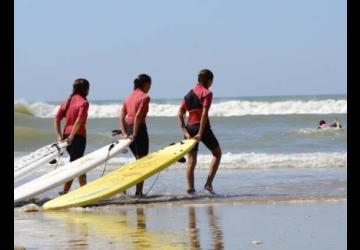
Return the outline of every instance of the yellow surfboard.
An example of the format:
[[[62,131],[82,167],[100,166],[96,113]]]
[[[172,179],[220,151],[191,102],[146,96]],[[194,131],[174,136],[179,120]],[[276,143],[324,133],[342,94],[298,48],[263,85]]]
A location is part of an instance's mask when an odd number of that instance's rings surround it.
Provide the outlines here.
[[[148,178],[173,164],[174,163],[186,154],[196,145],[197,141],[193,139],[188,139],[175,143],[136,161],[128,164],[113,172],[73,191],[49,201],[43,205],[43,209],[58,209],[65,208],[88,205],[111,197],[122,191],[127,189]]]

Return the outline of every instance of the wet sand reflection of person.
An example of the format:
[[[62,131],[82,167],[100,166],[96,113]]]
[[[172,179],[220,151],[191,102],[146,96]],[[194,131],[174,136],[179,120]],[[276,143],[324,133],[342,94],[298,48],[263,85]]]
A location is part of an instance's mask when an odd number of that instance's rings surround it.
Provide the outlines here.
[[[208,206],[208,210],[207,210],[209,218],[210,224],[210,229],[212,233],[212,238],[214,243],[213,245],[215,250],[224,249],[223,238],[223,233],[220,227],[219,226],[218,219],[215,214],[214,211],[213,206]]]
[[[200,249],[199,236],[199,231],[196,227],[196,219],[195,208],[191,206],[190,205],[188,212],[189,219],[188,222],[188,231],[189,235],[190,249]]]
[[[137,227],[139,230],[146,231],[146,227],[145,218],[144,209],[139,207],[139,208],[136,209],[137,217]]]
[[[134,239],[133,244],[134,242],[136,248],[135,249],[145,249],[153,249],[152,243],[150,239],[146,237],[143,236],[147,234],[146,225],[146,219],[144,211],[144,208],[140,207],[136,208],[136,215],[137,229],[134,236]]]
[[[223,238],[223,233],[219,225],[218,220],[214,212],[213,206],[208,206],[207,212],[209,221],[209,225],[211,233],[211,237],[213,241],[212,243],[212,247],[211,249],[219,250],[224,249]],[[189,241],[190,249],[201,249],[200,244],[199,234],[199,230],[196,225],[196,215],[195,208],[191,206],[188,211],[189,219],[188,223]]]
[[[65,220],[67,223],[66,228],[66,232],[68,236],[68,240],[63,247],[65,247],[65,249],[87,249],[89,245],[87,240],[88,236],[88,224],[86,223],[78,223],[70,216]]]

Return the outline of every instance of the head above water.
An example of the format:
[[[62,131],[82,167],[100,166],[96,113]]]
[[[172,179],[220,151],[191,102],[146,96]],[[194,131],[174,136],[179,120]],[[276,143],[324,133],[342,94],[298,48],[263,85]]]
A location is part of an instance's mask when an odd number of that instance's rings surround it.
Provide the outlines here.
[[[203,84],[206,88],[209,88],[211,85],[213,81],[214,76],[212,72],[208,69],[203,69],[199,72],[198,77],[198,82]]]
[[[73,84],[73,91],[72,95],[78,94],[85,98],[88,95],[89,91],[89,83],[86,79],[80,78],[78,79],[76,79]]]
[[[141,89],[146,93],[150,90],[151,84],[151,77],[149,75],[145,74],[140,74],[136,79],[135,77],[133,84],[134,82],[134,90],[139,88]]]
[[[325,124],[327,123],[323,120],[322,119],[319,123],[319,125]]]

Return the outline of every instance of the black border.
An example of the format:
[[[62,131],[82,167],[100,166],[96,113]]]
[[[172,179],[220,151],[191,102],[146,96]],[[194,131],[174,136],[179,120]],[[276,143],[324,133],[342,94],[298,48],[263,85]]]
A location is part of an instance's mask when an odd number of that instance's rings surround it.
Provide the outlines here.
[[[357,148],[359,148],[358,129],[360,129],[356,125],[357,108],[359,107],[359,103],[356,102],[357,96],[356,86],[359,82],[358,80],[359,70],[356,65],[359,57],[357,49],[360,43],[357,35],[359,27],[355,22],[354,17],[358,16],[356,5],[352,6],[351,1],[347,1],[347,105],[347,130],[348,134],[347,149],[347,239],[348,249],[355,249],[358,244],[357,240],[359,237],[357,233],[358,225],[358,215],[359,211],[358,206],[356,185],[359,181],[359,166],[356,162],[357,156]]]
[[[0,234],[0,239],[1,249],[11,249],[14,247],[13,222],[13,216],[14,212],[13,207],[13,177],[11,167],[13,163],[13,142],[14,126],[13,122],[14,70],[14,1],[1,1],[0,12],[1,37],[0,62],[0,99],[2,106],[0,110],[2,122],[1,121],[2,140],[1,167],[2,184],[1,189],[2,193],[1,212],[1,221],[3,230]],[[347,228],[348,246],[357,246],[357,237],[356,232],[358,227],[357,218],[358,211],[357,206],[357,195],[356,184],[360,175],[357,174],[359,166],[356,163],[356,148],[359,148],[357,139],[358,129],[356,126],[356,113],[359,103],[356,102],[356,86],[359,82],[355,72],[359,71],[356,64],[359,59],[356,49],[360,44],[357,38],[358,26],[351,18],[357,16],[357,10],[356,6],[351,6],[351,1],[347,1],[347,46],[348,51],[347,56],[347,101],[348,105],[347,114],[347,130],[349,134],[348,139],[347,157],[348,175],[347,174],[348,185]]]
[[[1,121],[1,131],[2,136],[1,159],[2,161],[0,166],[1,170],[1,192],[2,196],[1,203],[1,226],[3,229],[0,235],[1,249],[12,249],[14,246],[14,227],[13,218],[14,214],[13,205],[13,149],[14,143],[13,139],[14,129],[14,108],[13,110],[14,96],[14,2],[10,1],[1,1],[0,11],[1,39],[0,81]]]

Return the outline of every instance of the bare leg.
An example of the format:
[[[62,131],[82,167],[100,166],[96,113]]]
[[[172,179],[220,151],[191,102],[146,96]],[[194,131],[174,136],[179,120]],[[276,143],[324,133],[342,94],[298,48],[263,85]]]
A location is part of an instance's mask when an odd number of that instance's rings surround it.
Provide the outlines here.
[[[70,190],[73,180],[69,180],[71,181],[66,182],[63,189],[63,193],[66,193]]]
[[[212,188],[212,183],[217,171],[221,158],[222,154],[220,146],[213,150],[212,151],[213,157],[211,162],[208,177],[205,185],[205,189],[207,186],[212,192],[213,186]]]
[[[136,194],[142,194],[143,187],[144,181],[141,182],[136,185]]]
[[[194,189],[194,170],[196,166],[197,162],[197,151],[192,151],[188,153],[188,157],[187,168],[186,172],[187,178],[188,189]]]
[[[78,177],[78,178],[80,186],[83,186],[87,184],[87,182],[86,175],[84,174]]]
[[[136,190],[135,195],[140,195],[140,197],[143,193],[142,194],[143,189],[144,181],[141,182],[136,185]],[[147,155],[140,155],[142,156],[137,156],[136,158],[137,160],[142,158]]]

